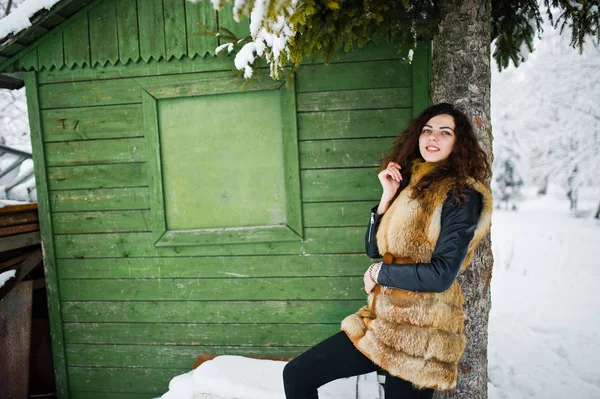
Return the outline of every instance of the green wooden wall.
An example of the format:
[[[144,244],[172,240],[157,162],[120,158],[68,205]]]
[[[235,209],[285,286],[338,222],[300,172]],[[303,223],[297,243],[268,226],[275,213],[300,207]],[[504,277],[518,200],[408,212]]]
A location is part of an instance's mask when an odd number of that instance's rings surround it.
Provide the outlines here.
[[[296,71],[295,81],[304,241],[174,247],[155,247],[150,228],[149,173],[146,134],[142,121],[142,100],[140,86],[157,75],[175,75],[186,81],[200,80],[206,71],[230,70],[233,59],[173,60],[169,62],[27,73],[26,82],[48,279],[55,363],[61,398],[153,398],[166,391],[171,377],[188,371],[200,353],[276,356],[294,356],[338,330],[341,319],[365,303],[361,277],[368,264],[363,241],[370,207],[377,203],[381,193],[375,170],[379,160],[401,128],[426,105],[430,49],[424,43],[411,66],[399,62],[394,48],[370,46],[357,53],[347,54],[329,65],[305,64]]]

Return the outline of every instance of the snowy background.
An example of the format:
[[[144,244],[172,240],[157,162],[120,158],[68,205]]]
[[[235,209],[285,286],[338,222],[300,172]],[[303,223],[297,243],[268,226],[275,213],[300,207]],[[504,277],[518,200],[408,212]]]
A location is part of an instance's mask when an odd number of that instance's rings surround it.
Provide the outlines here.
[[[492,308],[489,327],[489,399],[545,398],[600,398],[600,374],[595,367],[600,356],[600,298],[596,287],[600,280],[600,263],[595,256],[595,249],[600,247],[600,220],[592,218],[600,203],[600,49],[589,42],[582,55],[569,46],[569,33],[561,35],[546,24],[542,41],[536,41],[536,51],[518,68],[510,67],[499,74],[495,67],[492,76],[492,120],[494,135],[494,196],[504,209],[496,211],[493,218],[492,237],[495,262],[492,284]],[[31,152],[24,89],[17,91],[0,90],[0,144]],[[36,200],[34,180],[30,175],[33,166],[29,159],[19,167],[0,179],[0,203]],[[15,156],[3,153],[0,157],[0,172],[15,161]],[[0,17],[4,12],[5,1],[0,0]],[[13,13],[23,0],[13,2]],[[192,384],[192,378],[178,380]]]

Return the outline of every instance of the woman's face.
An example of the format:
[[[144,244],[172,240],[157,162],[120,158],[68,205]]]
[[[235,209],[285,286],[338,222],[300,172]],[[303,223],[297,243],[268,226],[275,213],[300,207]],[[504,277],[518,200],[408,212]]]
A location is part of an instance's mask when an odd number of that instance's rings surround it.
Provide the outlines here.
[[[438,162],[444,160],[451,154],[456,138],[454,130],[455,128],[454,118],[446,114],[441,114],[433,117],[422,127],[419,139],[419,147],[421,155],[427,162]]]

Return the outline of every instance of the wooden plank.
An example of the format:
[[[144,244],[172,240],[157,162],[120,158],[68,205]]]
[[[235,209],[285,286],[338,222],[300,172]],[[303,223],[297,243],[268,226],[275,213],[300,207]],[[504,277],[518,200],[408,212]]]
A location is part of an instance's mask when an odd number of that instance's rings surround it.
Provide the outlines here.
[[[0,252],[3,252],[38,244],[41,242],[40,237],[40,231],[35,231],[26,233],[0,238]]]
[[[136,393],[142,392],[151,393],[155,396],[167,392],[169,381],[177,375],[185,373],[190,369],[165,369],[113,368],[87,368],[69,367],[68,371],[69,381],[69,385],[72,390],[79,391],[129,392]]]
[[[140,49],[141,58],[147,63],[152,57],[157,61],[165,56],[165,36],[162,0],[138,0],[138,22]]]
[[[371,89],[339,91],[331,91],[304,93],[298,93],[297,98],[298,112],[330,111],[337,110],[368,109],[380,109],[410,107],[412,104],[412,88],[388,88],[386,89]]]
[[[39,231],[39,223],[34,223],[32,224],[24,224],[13,226],[8,227],[0,228],[0,237],[8,236],[18,234],[34,231]]]
[[[142,123],[142,112],[140,104],[128,105],[74,108],[48,110],[42,111],[42,125],[44,140],[46,142],[93,139],[132,137],[140,137],[144,135]]]
[[[116,7],[115,0],[104,0],[89,10],[89,27],[91,62],[92,67],[97,65],[104,66],[108,61],[113,65],[118,61],[119,57],[117,26]]]
[[[31,50],[23,55],[18,61],[19,65],[19,69],[21,69],[26,71],[37,70],[39,69],[38,64],[38,48],[36,47]]]
[[[119,345],[101,345],[69,344],[66,349],[71,366],[82,367],[141,367],[146,369],[155,368],[173,368],[190,369],[200,353],[219,355],[236,355],[252,357],[266,356],[273,357],[294,357],[310,348],[305,346],[274,347],[248,346],[197,346]]]
[[[412,63],[413,71],[413,117],[417,117],[421,112],[431,104],[430,99],[429,88],[431,61],[431,46],[429,41],[419,41],[414,56]]]
[[[308,203],[303,204],[304,227],[326,227],[359,226],[367,226],[369,221],[370,209],[379,203],[376,201],[355,201],[351,202]]]
[[[90,212],[84,212],[52,213],[52,220],[56,234],[93,233],[97,232],[101,233],[112,232],[131,232],[150,231],[150,213],[146,210],[131,210],[129,211],[112,211]]]
[[[400,87],[410,87],[412,83],[412,73],[410,65],[404,64],[399,61],[373,61],[353,63],[341,63],[326,65],[305,65],[298,67],[295,74],[297,81],[297,93],[323,91],[369,89]]]
[[[149,209],[148,191],[148,187],[133,187],[124,189],[118,188],[104,189],[67,190],[51,192],[50,197],[51,208],[53,212],[78,211],[115,210],[124,210]]]
[[[298,137],[296,117],[297,117],[295,96],[294,83],[293,78],[289,83],[292,88],[288,88],[284,85],[280,89],[282,136],[282,140],[284,164],[284,174],[286,201],[286,205],[287,225],[301,237],[303,236],[301,194],[299,164],[299,158]]]
[[[353,51],[345,52],[343,48],[340,48],[337,53],[338,58],[334,57],[330,60],[330,64],[364,61],[387,60],[399,60],[398,48],[393,44],[380,44],[373,42],[369,42],[362,47],[357,51]],[[314,60],[307,56],[302,62],[301,65],[313,65],[324,64],[325,60]]]
[[[56,31],[51,33],[49,38],[42,45],[38,47],[38,56],[39,68],[44,68],[48,69],[55,68],[60,68],[64,63],[63,40],[62,31]]]
[[[167,301],[129,302],[125,301],[83,302],[63,302],[63,317],[65,322],[126,322],[161,323],[202,323],[208,321],[212,323],[334,323],[339,322],[346,316],[354,312],[365,304],[364,297],[355,300],[335,301],[203,301]],[[362,283],[362,274],[353,278]]]
[[[40,104],[42,109],[75,107],[107,105],[141,103],[140,93],[141,89],[136,83],[128,79],[122,80],[112,80],[93,82],[62,83],[47,85],[43,85],[39,87],[39,94]]]
[[[206,32],[198,24],[202,25],[216,32],[216,14],[210,1],[206,0],[196,2],[185,1],[185,5],[188,57],[192,59],[197,55],[204,57],[207,53],[212,54],[217,46],[217,42],[216,38],[202,35]]]
[[[390,137],[396,137],[408,124],[412,118],[412,108],[395,108],[397,109],[364,110],[300,113],[298,115],[298,131],[300,140],[313,140],[347,138]]]
[[[44,146],[48,166],[59,166],[110,163],[146,162],[146,147],[144,138],[124,138],[122,139],[116,139],[80,141],[74,141],[47,143]]]
[[[137,13],[137,0],[120,0],[117,9],[117,27],[119,48],[120,60],[123,65],[127,64],[130,60],[134,62],[138,61],[140,56],[139,45],[139,35]]]
[[[6,213],[10,213],[19,212],[30,210],[36,210],[37,212],[38,207],[37,203],[21,203],[23,204],[5,205],[4,207],[0,208],[0,216],[4,216],[2,214]]]
[[[68,68],[72,68],[74,64],[82,67],[91,64],[90,51],[88,16],[87,14],[83,14],[74,20],[70,25],[66,27],[63,34],[64,40],[65,64]]]
[[[30,256],[30,252],[22,254],[21,254],[17,256],[13,255],[11,256],[16,256],[3,261],[0,265],[0,273],[2,273],[6,271],[16,269],[14,266],[24,261]]]
[[[86,258],[111,257],[188,256],[258,255],[315,254],[340,253],[347,254],[364,253],[364,229],[359,229],[352,227],[345,227],[336,229],[329,229],[315,228],[305,229],[305,242],[278,242],[243,244],[230,244],[214,246],[162,247],[155,247],[150,233],[120,233],[98,234],[60,235],[55,237],[58,258],[74,258],[81,259]]]
[[[58,273],[65,279],[92,278],[209,278],[235,277],[239,278],[262,277],[299,277],[354,276],[361,275],[371,261],[363,254],[342,256],[338,254],[306,256],[298,255],[278,256],[274,255],[264,256],[238,256],[134,258],[61,259],[57,261]]]
[[[351,169],[337,169],[305,170],[301,171],[302,198],[303,202],[342,201],[360,201],[379,200],[382,192],[381,185],[377,178],[377,168],[353,168]]]
[[[335,168],[352,167],[379,166],[380,160],[387,152],[394,141],[393,137],[392,138],[365,139],[305,141],[301,142],[299,147],[300,157],[300,167],[303,169],[314,169]]]
[[[5,297],[0,296],[0,319],[2,323],[2,338],[0,346],[0,386],[2,386],[2,398],[28,398],[31,337],[32,282],[28,281],[20,284]]]
[[[47,172],[48,186],[50,190],[76,189],[93,188],[128,187],[137,187],[147,185],[147,168],[145,163],[131,163],[127,164],[89,165],[54,167],[48,167]]]
[[[37,204],[34,210],[27,210],[19,211],[12,213],[0,213],[0,227],[5,227],[24,224],[28,224],[38,221]]]
[[[213,324],[140,323],[64,323],[66,343],[71,344],[77,343],[86,344],[125,344],[148,345],[218,345],[241,346],[310,346],[338,332],[340,323],[328,324]]]
[[[172,57],[179,59],[187,53],[186,29],[185,10],[185,0],[163,0],[165,38],[166,44],[166,59],[171,59]]]
[[[101,392],[79,391],[70,391],[70,399],[153,399],[156,395],[145,393],[137,393],[129,392],[125,393],[115,392]]]
[[[32,154],[36,181],[38,206],[40,218],[40,231],[42,243],[45,270],[48,310],[51,332],[52,353],[57,393],[58,397],[69,399],[69,394],[64,347],[63,325],[61,315],[58,287],[58,277],[55,265],[55,247],[50,216],[50,208],[48,194],[48,182],[46,176],[45,158],[43,146],[39,98],[37,76],[35,72],[27,72],[25,76],[27,102],[32,145]]]
[[[180,60],[173,60],[168,63],[145,63],[143,62],[112,66],[110,64],[101,69],[84,69],[75,71],[69,69],[65,69],[58,71],[48,71],[40,74],[40,82],[44,84],[53,83],[68,82],[87,81],[91,80],[98,81],[122,78],[163,75],[216,71],[231,72],[232,68],[232,62],[231,58],[225,57],[211,57],[204,58],[201,63],[184,57]]]
[[[363,282],[361,278],[353,277],[311,277],[297,278],[276,277],[272,278],[254,278],[196,279],[91,279],[61,280],[61,300],[66,301],[93,301],[97,300],[116,301],[145,301],[149,300],[182,301],[217,300],[221,301],[232,300],[252,300],[256,301],[277,300],[289,301],[293,300],[354,299],[364,299],[364,293],[361,289]]]

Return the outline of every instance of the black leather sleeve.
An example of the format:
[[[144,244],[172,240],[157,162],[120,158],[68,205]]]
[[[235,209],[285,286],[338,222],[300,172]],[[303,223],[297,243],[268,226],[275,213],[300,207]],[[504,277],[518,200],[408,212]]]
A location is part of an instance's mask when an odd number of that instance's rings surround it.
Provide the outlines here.
[[[431,263],[405,264],[400,265],[392,264],[383,264],[377,278],[379,285],[412,291],[431,292],[442,292],[450,288],[457,276],[468,251],[469,244],[473,237],[480,213],[482,205],[481,195],[472,189],[466,188],[462,191],[466,198],[459,206],[452,195],[448,196],[442,207],[441,223],[441,230],[432,256]]]
[[[367,256],[373,259],[380,258],[382,257],[378,250],[376,239],[376,235],[379,225],[381,218],[382,217],[376,213],[378,206],[377,204],[373,209],[372,207],[369,221],[369,225],[366,232],[365,239],[365,247]]]

